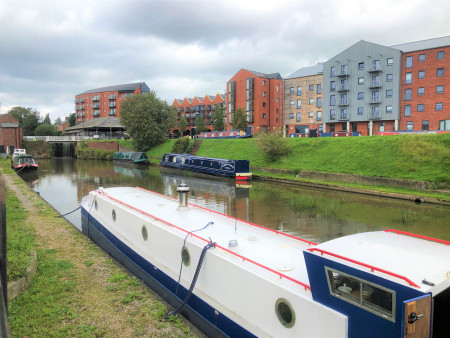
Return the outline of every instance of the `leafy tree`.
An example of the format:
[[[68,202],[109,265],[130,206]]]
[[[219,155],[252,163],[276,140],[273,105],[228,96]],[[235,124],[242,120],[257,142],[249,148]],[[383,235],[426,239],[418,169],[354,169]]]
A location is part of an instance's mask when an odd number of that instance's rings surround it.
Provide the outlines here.
[[[39,114],[40,113],[35,110],[31,112],[24,117],[22,125],[23,133],[24,136],[30,136],[34,135],[35,130],[39,124],[40,118]]]
[[[196,134],[200,134],[200,133],[205,131],[206,129],[206,127],[204,117],[200,116],[198,116],[195,121],[196,129]]]
[[[152,90],[142,95],[135,95],[121,102],[121,122],[132,139],[135,147],[139,151],[146,151],[158,144],[164,142],[171,129],[175,126],[176,116],[175,108],[167,104],[167,102],[158,98],[155,91]]]
[[[57,126],[62,123],[62,119],[59,117],[58,116],[55,120],[54,125]]]
[[[232,124],[233,129],[241,130],[246,131],[247,127],[247,117],[243,109],[244,108],[239,108],[235,111],[234,116],[234,118]]]
[[[35,129],[34,134],[36,136],[54,136],[58,134],[58,133],[55,126],[51,124],[46,123],[42,123],[44,124],[41,124]]]
[[[213,115],[213,129],[216,131],[222,131],[225,129],[224,120],[224,111],[222,106],[218,104],[215,107],[215,109]]]
[[[186,119],[185,116],[182,116],[178,122],[177,126],[178,126],[180,134],[180,136],[184,135],[185,132],[188,124]]]
[[[288,155],[292,150],[289,142],[289,138],[283,138],[281,134],[269,133],[260,133],[256,138],[256,143],[258,147],[264,155],[268,161],[273,162],[284,156]]]
[[[76,123],[76,118],[75,113],[73,113],[69,115],[69,127],[71,127],[75,125]]]
[[[51,124],[51,120],[50,119],[49,114],[46,114],[46,115],[43,121],[43,124]]]
[[[8,111],[8,115],[9,114],[18,120],[21,125],[22,125],[23,122],[25,117],[26,116],[31,113],[31,108],[26,108],[22,107],[16,106],[14,107]]]

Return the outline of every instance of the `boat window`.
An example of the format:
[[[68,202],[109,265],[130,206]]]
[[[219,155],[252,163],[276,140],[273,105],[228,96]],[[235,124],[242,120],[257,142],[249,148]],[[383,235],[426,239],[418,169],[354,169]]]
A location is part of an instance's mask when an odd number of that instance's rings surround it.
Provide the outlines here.
[[[334,296],[351,303],[384,318],[395,322],[395,291],[385,288],[381,286],[333,269],[325,267],[330,293]]]
[[[175,155],[172,160],[173,163],[175,163],[177,158]]]
[[[185,164],[185,158],[182,158],[181,161],[182,164]]]
[[[181,254],[183,263],[186,267],[190,265],[190,255],[188,249],[184,246],[183,246]]]
[[[116,221],[116,213],[114,209],[112,211],[112,217],[113,221]]]
[[[146,240],[147,242],[148,237],[148,233],[147,229],[145,225],[143,225],[142,228],[142,236],[145,242]]]
[[[295,322],[295,314],[290,304],[286,299],[280,298],[276,301],[275,307],[275,311],[278,318],[282,325],[287,328],[291,328],[294,326]]]
[[[168,162],[169,161],[169,157],[167,154],[165,157],[165,161]]]
[[[98,210],[98,204],[96,200],[94,202],[95,209]]]

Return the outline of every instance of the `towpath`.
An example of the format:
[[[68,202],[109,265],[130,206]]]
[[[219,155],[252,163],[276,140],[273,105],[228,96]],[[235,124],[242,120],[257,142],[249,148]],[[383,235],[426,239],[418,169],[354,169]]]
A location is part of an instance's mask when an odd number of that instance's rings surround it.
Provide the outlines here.
[[[153,292],[133,277],[126,274],[126,271],[68,222],[62,218],[44,201],[15,175],[3,174],[6,187],[16,195],[24,208],[29,212],[27,223],[35,229],[35,238],[38,254],[38,269],[35,279],[39,278],[40,270],[39,252],[51,250],[55,254],[54,258],[58,260],[73,263],[73,268],[64,279],[69,280],[76,286],[67,300],[67,305],[74,314],[73,318],[61,321],[56,319],[51,323],[41,323],[40,325],[50,325],[54,328],[52,334],[58,336],[59,331],[67,333],[65,327],[70,326],[76,328],[68,335],[78,335],[77,327],[89,327],[94,336],[116,337],[155,336],[173,337],[188,336],[202,336],[201,332],[191,324],[182,318],[173,322],[161,321],[165,311],[165,306],[162,300]],[[28,336],[31,332],[12,332],[14,336]],[[32,329],[36,332],[46,332],[36,328]]]

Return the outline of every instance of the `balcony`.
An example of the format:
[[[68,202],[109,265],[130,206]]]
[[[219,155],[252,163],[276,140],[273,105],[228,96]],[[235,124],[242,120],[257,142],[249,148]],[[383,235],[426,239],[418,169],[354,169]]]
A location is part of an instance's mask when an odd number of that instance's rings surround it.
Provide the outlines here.
[[[378,73],[382,71],[382,67],[381,64],[377,64],[379,65],[373,65],[367,69],[369,73]]]
[[[340,113],[339,116],[339,120],[342,121],[348,121],[349,119],[349,115],[346,111],[345,113]]]
[[[381,113],[379,112],[372,112],[369,118],[372,120],[380,120],[381,118]]]
[[[339,72],[338,70],[337,75],[337,77],[348,77],[349,75],[349,74],[348,70],[342,70]]]
[[[95,108],[99,109],[100,108],[100,104],[98,103],[96,103],[92,105],[92,108],[96,109]]]
[[[108,104],[109,109],[110,108],[112,108],[116,107],[116,103],[114,102],[112,102]]]
[[[381,103],[381,99],[378,97],[372,97],[370,103],[371,104],[377,104]]]
[[[381,86],[381,81],[372,81],[371,83],[370,81],[369,88],[380,88]]]
[[[108,98],[110,100],[115,100],[115,94],[110,94]]]
[[[94,117],[99,116],[100,116],[100,110],[94,110],[92,114]]]
[[[341,106],[348,106],[349,102],[348,104],[348,100],[341,100],[338,105]]]
[[[340,92],[347,91],[349,90],[348,85],[341,85],[338,87],[338,91]]]
[[[94,96],[93,95],[92,101],[99,101],[100,100],[100,96],[98,95]]]

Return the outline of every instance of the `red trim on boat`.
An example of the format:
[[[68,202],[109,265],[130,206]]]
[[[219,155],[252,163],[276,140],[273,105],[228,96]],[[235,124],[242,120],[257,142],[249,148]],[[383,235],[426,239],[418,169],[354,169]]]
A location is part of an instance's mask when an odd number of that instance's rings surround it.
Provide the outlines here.
[[[334,253],[317,248],[309,248],[308,251],[317,251],[321,253],[321,255],[325,254],[344,260],[366,267],[371,269],[372,273],[375,270],[392,276],[401,279],[405,281],[412,286],[420,288],[420,286],[415,283],[408,278],[404,276],[383,269],[361,262]]]
[[[394,229],[386,229],[388,230],[384,230],[384,232],[393,232],[397,234],[400,234],[418,238],[424,239],[426,240],[438,242],[446,245],[450,245],[450,241],[447,241],[430,237],[425,236],[407,232],[402,231]]]
[[[307,290],[311,291],[311,287],[304,283],[270,268],[236,253],[216,244],[215,247],[219,248],[227,252],[240,258],[244,261],[247,261],[258,266],[262,268],[278,275],[280,279],[284,278],[302,286]],[[130,205],[126,203],[108,195],[100,190],[95,190],[100,194],[108,198],[128,207],[129,208],[139,212],[147,216],[151,217],[168,225],[186,233],[191,232],[184,229],[162,219]],[[210,241],[193,233],[189,235],[206,242]],[[156,193],[155,194],[167,197],[167,196]],[[213,213],[215,211],[209,210]],[[145,189],[140,188],[144,191]]]

